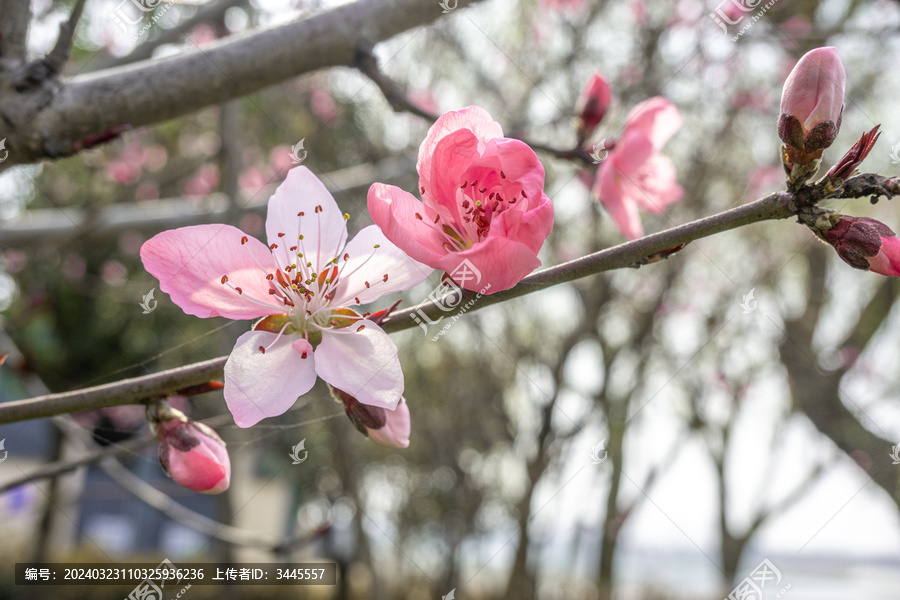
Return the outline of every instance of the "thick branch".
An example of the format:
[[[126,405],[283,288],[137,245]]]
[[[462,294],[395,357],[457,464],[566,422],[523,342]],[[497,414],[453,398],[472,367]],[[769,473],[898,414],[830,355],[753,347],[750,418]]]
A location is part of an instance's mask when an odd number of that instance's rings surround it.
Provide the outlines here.
[[[31,16],[31,2],[27,0],[0,0],[0,71],[24,63],[27,56],[27,39]]]
[[[73,78],[44,109],[32,108],[37,113],[24,129],[11,134],[10,147],[16,149],[0,169],[46,157],[54,158],[74,153],[79,147],[79,141],[127,126],[140,127],[192,113],[202,108],[242,97],[301,74],[327,67],[353,64],[358,48],[371,46],[405,31],[431,22],[442,14],[439,3],[416,0],[360,0],[309,18],[252,34],[231,38],[160,60],[144,61],[129,66]],[[460,0],[459,7],[470,4],[476,0]],[[14,102],[22,99],[6,98]]]
[[[537,291],[562,283],[610,270],[637,266],[663,259],[667,250],[710,235],[759,221],[786,218],[794,215],[789,194],[781,192],[734,209],[701,219],[534,273],[509,290],[478,298],[470,311]],[[127,404],[136,404],[167,395],[179,389],[221,378],[227,356],[146,376],[134,378],[90,388],[0,404],[0,424],[90,409]],[[410,316],[419,311],[433,318],[444,315],[439,303],[427,302],[418,306],[395,313],[381,323],[384,330],[393,332],[416,326]],[[474,298],[476,294],[466,291],[463,299]]]

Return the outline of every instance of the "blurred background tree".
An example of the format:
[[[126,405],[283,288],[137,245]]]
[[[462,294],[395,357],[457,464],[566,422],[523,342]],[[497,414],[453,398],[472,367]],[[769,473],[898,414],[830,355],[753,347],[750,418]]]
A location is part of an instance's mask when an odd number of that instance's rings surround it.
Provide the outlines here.
[[[467,314],[434,342],[441,325],[396,334],[413,422],[412,444],[405,451],[385,450],[358,434],[320,385],[285,415],[244,431],[231,422],[219,393],[190,399],[193,417],[216,420],[236,464],[231,491],[197,512],[282,541],[267,547],[196,543],[178,557],[266,560],[324,557],[342,566],[339,586],[310,592],[321,598],[437,598],[454,589],[459,598],[722,598],[766,557],[781,570],[772,598],[787,585],[796,598],[895,598],[900,585],[900,470],[890,455],[900,436],[897,396],[896,281],[849,268],[801,227],[783,221],[762,223],[698,241],[661,263],[594,276]],[[266,200],[289,167],[301,139],[304,162],[327,183],[355,230],[369,224],[364,195],[374,180],[416,189],[415,154],[430,122],[407,112],[394,112],[377,85],[351,65],[307,74],[183,117],[125,131],[111,141],[56,161],[17,167],[0,174],[3,328],[19,351],[4,377],[37,378],[52,391],[67,391],[227,354],[244,325],[187,316],[157,289],[158,309],[145,315],[138,304],[159,283],[143,270],[137,253],[143,241],[163,229],[199,222],[228,222],[261,236]],[[900,121],[891,107],[900,90],[892,71],[900,51],[900,6],[886,0],[778,1],[735,42],[709,16],[718,7],[695,1],[486,1],[375,45],[377,64],[412,103],[433,114],[478,103],[503,124],[505,133],[561,150],[575,145],[575,98],[597,69],[611,81],[615,104],[591,142],[619,134],[628,109],[651,96],[664,95],[680,109],[686,124],[667,146],[686,192],[682,202],[644,220],[649,233],[736,206],[784,187],[776,127],[781,84],[798,57],[815,46],[836,45],[848,72],[848,90],[841,134],[822,164],[833,164],[863,131],[880,122],[884,135],[863,170],[891,176],[899,169],[889,152],[900,140]],[[161,18],[135,43],[110,17],[114,2],[87,3],[66,70],[71,76],[206,47],[216,39],[328,11],[331,2],[222,0],[201,5],[160,3]],[[557,221],[541,259],[547,266],[621,243],[621,236],[588,190],[597,166],[540,152]],[[101,558],[111,548],[80,525],[50,545],[50,527],[29,516],[16,547],[58,561],[86,551]],[[73,3],[36,0],[29,49],[34,55],[48,52]],[[139,406],[130,417],[79,415],[79,422],[108,444],[142,435]],[[65,454],[63,446],[27,460],[11,448],[26,444],[25,432],[7,425],[6,481]],[[834,208],[900,225],[893,205],[855,200]],[[26,485],[6,494],[32,494],[31,513],[62,523],[69,513]],[[154,453],[132,450],[126,461],[133,474],[157,470]],[[437,274],[404,296],[404,307],[422,301],[439,281]],[[167,553],[163,544],[126,546],[134,560]],[[288,451],[303,438],[310,455],[302,467],[291,466]],[[190,597],[218,597],[218,588],[199,588]],[[83,483],[81,471],[55,479]],[[2,510],[20,515],[10,499]]]

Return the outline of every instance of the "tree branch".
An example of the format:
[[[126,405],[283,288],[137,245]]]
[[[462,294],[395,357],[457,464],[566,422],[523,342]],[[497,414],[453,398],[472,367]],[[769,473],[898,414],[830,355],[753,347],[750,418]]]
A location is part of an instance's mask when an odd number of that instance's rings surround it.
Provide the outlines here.
[[[1,166],[0,170],[14,165],[73,154],[80,148],[79,141],[124,127],[141,127],[192,113],[202,108],[242,97],[301,74],[327,67],[353,64],[358,48],[370,46],[410,29],[427,24],[442,15],[439,3],[419,0],[359,0],[312,17],[245,36],[237,36],[168,58],[136,63],[126,67],[75,77],[43,106],[24,92],[17,98],[4,98],[4,103],[31,102],[19,114],[8,145],[16,150]],[[477,0],[459,0],[460,8]]]
[[[795,214],[790,193],[779,192],[745,205],[585,256],[581,258],[534,273],[509,290],[479,297],[470,310],[474,310],[541,290],[559,284],[610,270],[638,266],[660,260],[665,257],[667,251],[703,237],[763,220],[787,218]],[[179,389],[221,378],[227,356],[148,375],[89,388],[0,404],[0,424],[97,408],[127,404],[137,404],[168,395]],[[393,314],[382,322],[382,328],[389,333],[411,328],[417,324],[410,317],[420,311],[433,319],[443,315],[442,304],[427,302]],[[464,291],[463,300],[476,298],[476,293]]]
[[[59,73],[69,58],[72,46],[74,42],[75,32],[83,10],[86,0],[77,0],[68,20],[61,23],[58,38],[53,48],[43,60],[52,74]]]
[[[27,39],[31,18],[31,2],[27,0],[0,0],[0,71],[9,70],[15,70],[19,65],[24,64],[27,57]]]

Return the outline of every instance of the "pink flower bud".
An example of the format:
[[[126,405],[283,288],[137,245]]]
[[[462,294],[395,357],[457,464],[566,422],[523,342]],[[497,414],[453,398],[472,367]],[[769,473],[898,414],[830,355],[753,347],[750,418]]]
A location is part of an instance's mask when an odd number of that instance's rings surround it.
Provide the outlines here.
[[[189,489],[204,493],[219,493],[229,488],[231,471],[229,457],[225,447],[225,442],[210,428],[203,424],[176,417],[159,423],[156,427],[158,436],[160,440],[159,459],[163,469],[179,484]]]
[[[394,411],[361,403],[351,395],[337,388],[332,388],[333,394],[337,400],[343,402],[347,416],[358,430],[379,444],[392,447],[405,448],[409,446],[410,424],[410,415],[408,407],[402,396]]]
[[[783,89],[781,105],[781,114],[778,125],[779,136],[787,147],[791,160],[797,164],[806,164],[812,160],[820,157],[823,150],[832,144],[840,129],[844,99],[846,75],[835,47],[821,47],[806,53],[798,62],[786,80]]]
[[[595,73],[588,82],[581,94],[576,105],[580,122],[578,133],[580,143],[589,138],[604,118],[611,102],[612,96],[610,85],[601,74]]]
[[[888,226],[874,219],[842,216],[833,227],[822,234],[823,238],[834,247],[841,259],[855,268],[872,271],[887,276],[900,276],[900,239]]]

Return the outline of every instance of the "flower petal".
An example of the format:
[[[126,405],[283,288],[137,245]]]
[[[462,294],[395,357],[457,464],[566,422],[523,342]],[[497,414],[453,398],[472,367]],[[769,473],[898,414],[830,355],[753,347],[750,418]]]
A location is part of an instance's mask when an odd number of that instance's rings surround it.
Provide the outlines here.
[[[237,320],[252,319],[268,315],[282,314],[286,311],[270,299],[264,270],[275,270],[275,265],[271,253],[262,242],[229,225],[199,225],[161,232],[143,244],[140,253],[145,269],[160,280],[160,289],[169,294],[173,302],[189,314],[204,318],[219,316]],[[227,276],[229,284],[242,289],[241,294],[221,282],[223,275]],[[272,307],[268,308],[252,302],[248,298],[253,298]],[[242,244],[244,236],[248,240]]]
[[[442,114],[429,130],[419,149],[417,164],[417,171],[420,176],[420,185],[430,191],[431,186],[432,159],[435,148],[440,140],[452,132],[462,129],[469,129],[482,143],[494,138],[503,136],[502,127],[481,107],[473,105],[463,109]]]
[[[401,398],[405,386],[396,347],[391,339],[380,327],[370,320],[362,320],[349,327],[338,330],[324,330],[321,343],[315,351],[317,373],[323,380],[354,397],[361,403],[393,410]],[[365,327],[359,332],[359,326]]]
[[[664,97],[657,96],[640,103],[629,112],[626,118],[626,131],[640,131],[649,137],[653,144],[654,150],[660,150],[671,137],[682,126],[683,120],[676,106]]]
[[[630,240],[642,237],[644,233],[637,206],[631,197],[624,190],[623,175],[611,164],[604,163],[600,168],[593,192],[607,211],[617,227],[624,237]]]
[[[401,397],[401,401],[394,410],[385,410],[386,418],[386,423],[381,429],[367,429],[369,437],[379,444],[392,447],[405,448],[409,446],[409,438],[411,426],[410,421],[410,413],[406,402]]]
[[[273,344],[278,334],[264,331],[250,331],[240,336],[225,366],[225,383],[224,394],[227,405],[239,427],[250,427],[264,418],[281,415],[295,403],[298,397],[308,392],[316,381],[315,363],[314,356],[304,358],[291,346],[295,339],[284,335]],[[267,348],[265,353],[260,352],[259,347]]]
[[[416,213],[423,214],[423,203],[407,192],[396,187],[375,182],[370,188],[368,195],[368,209],[373,220],[381,229],[387,239],[400,248],[414,260],[425,263],[439,259],[447,251],[442,248],[443,239],[432,225],[416,217]]]
[[[273,252],[283,266],[297,262],[296,253],[288,250],[292,246],[299,245],[305,262],[311,262],[318,273],[326,262],[340,255],[348,236],[346,222],[334,199],[319,179],[304,165],[290,170],[269,201],[266,228],[268,242],[279,247]],[[301,234],[303,239],[297,240]]]
[[[494,293],[510,288],[542,264],[534,251],[522,242],[501,237],[490,237],[462,252],[449,253],[433,266],[452,274],[459,268],[464,260],[468,260],[477,271],[472,277],[461,282],[461,287],[475,292]]]
[[[375,224],[361,230],[345,247],[344,251],[349,257],[345,263],[342,257],[338,260],[341,271],[340,279],[332,305],[343,306],[356,301],[360,304],[371,302],[389,293],[408,290],[422,282],[433,272],[433,268],[424,265],[415,261],[387,239],[381,229]]]

